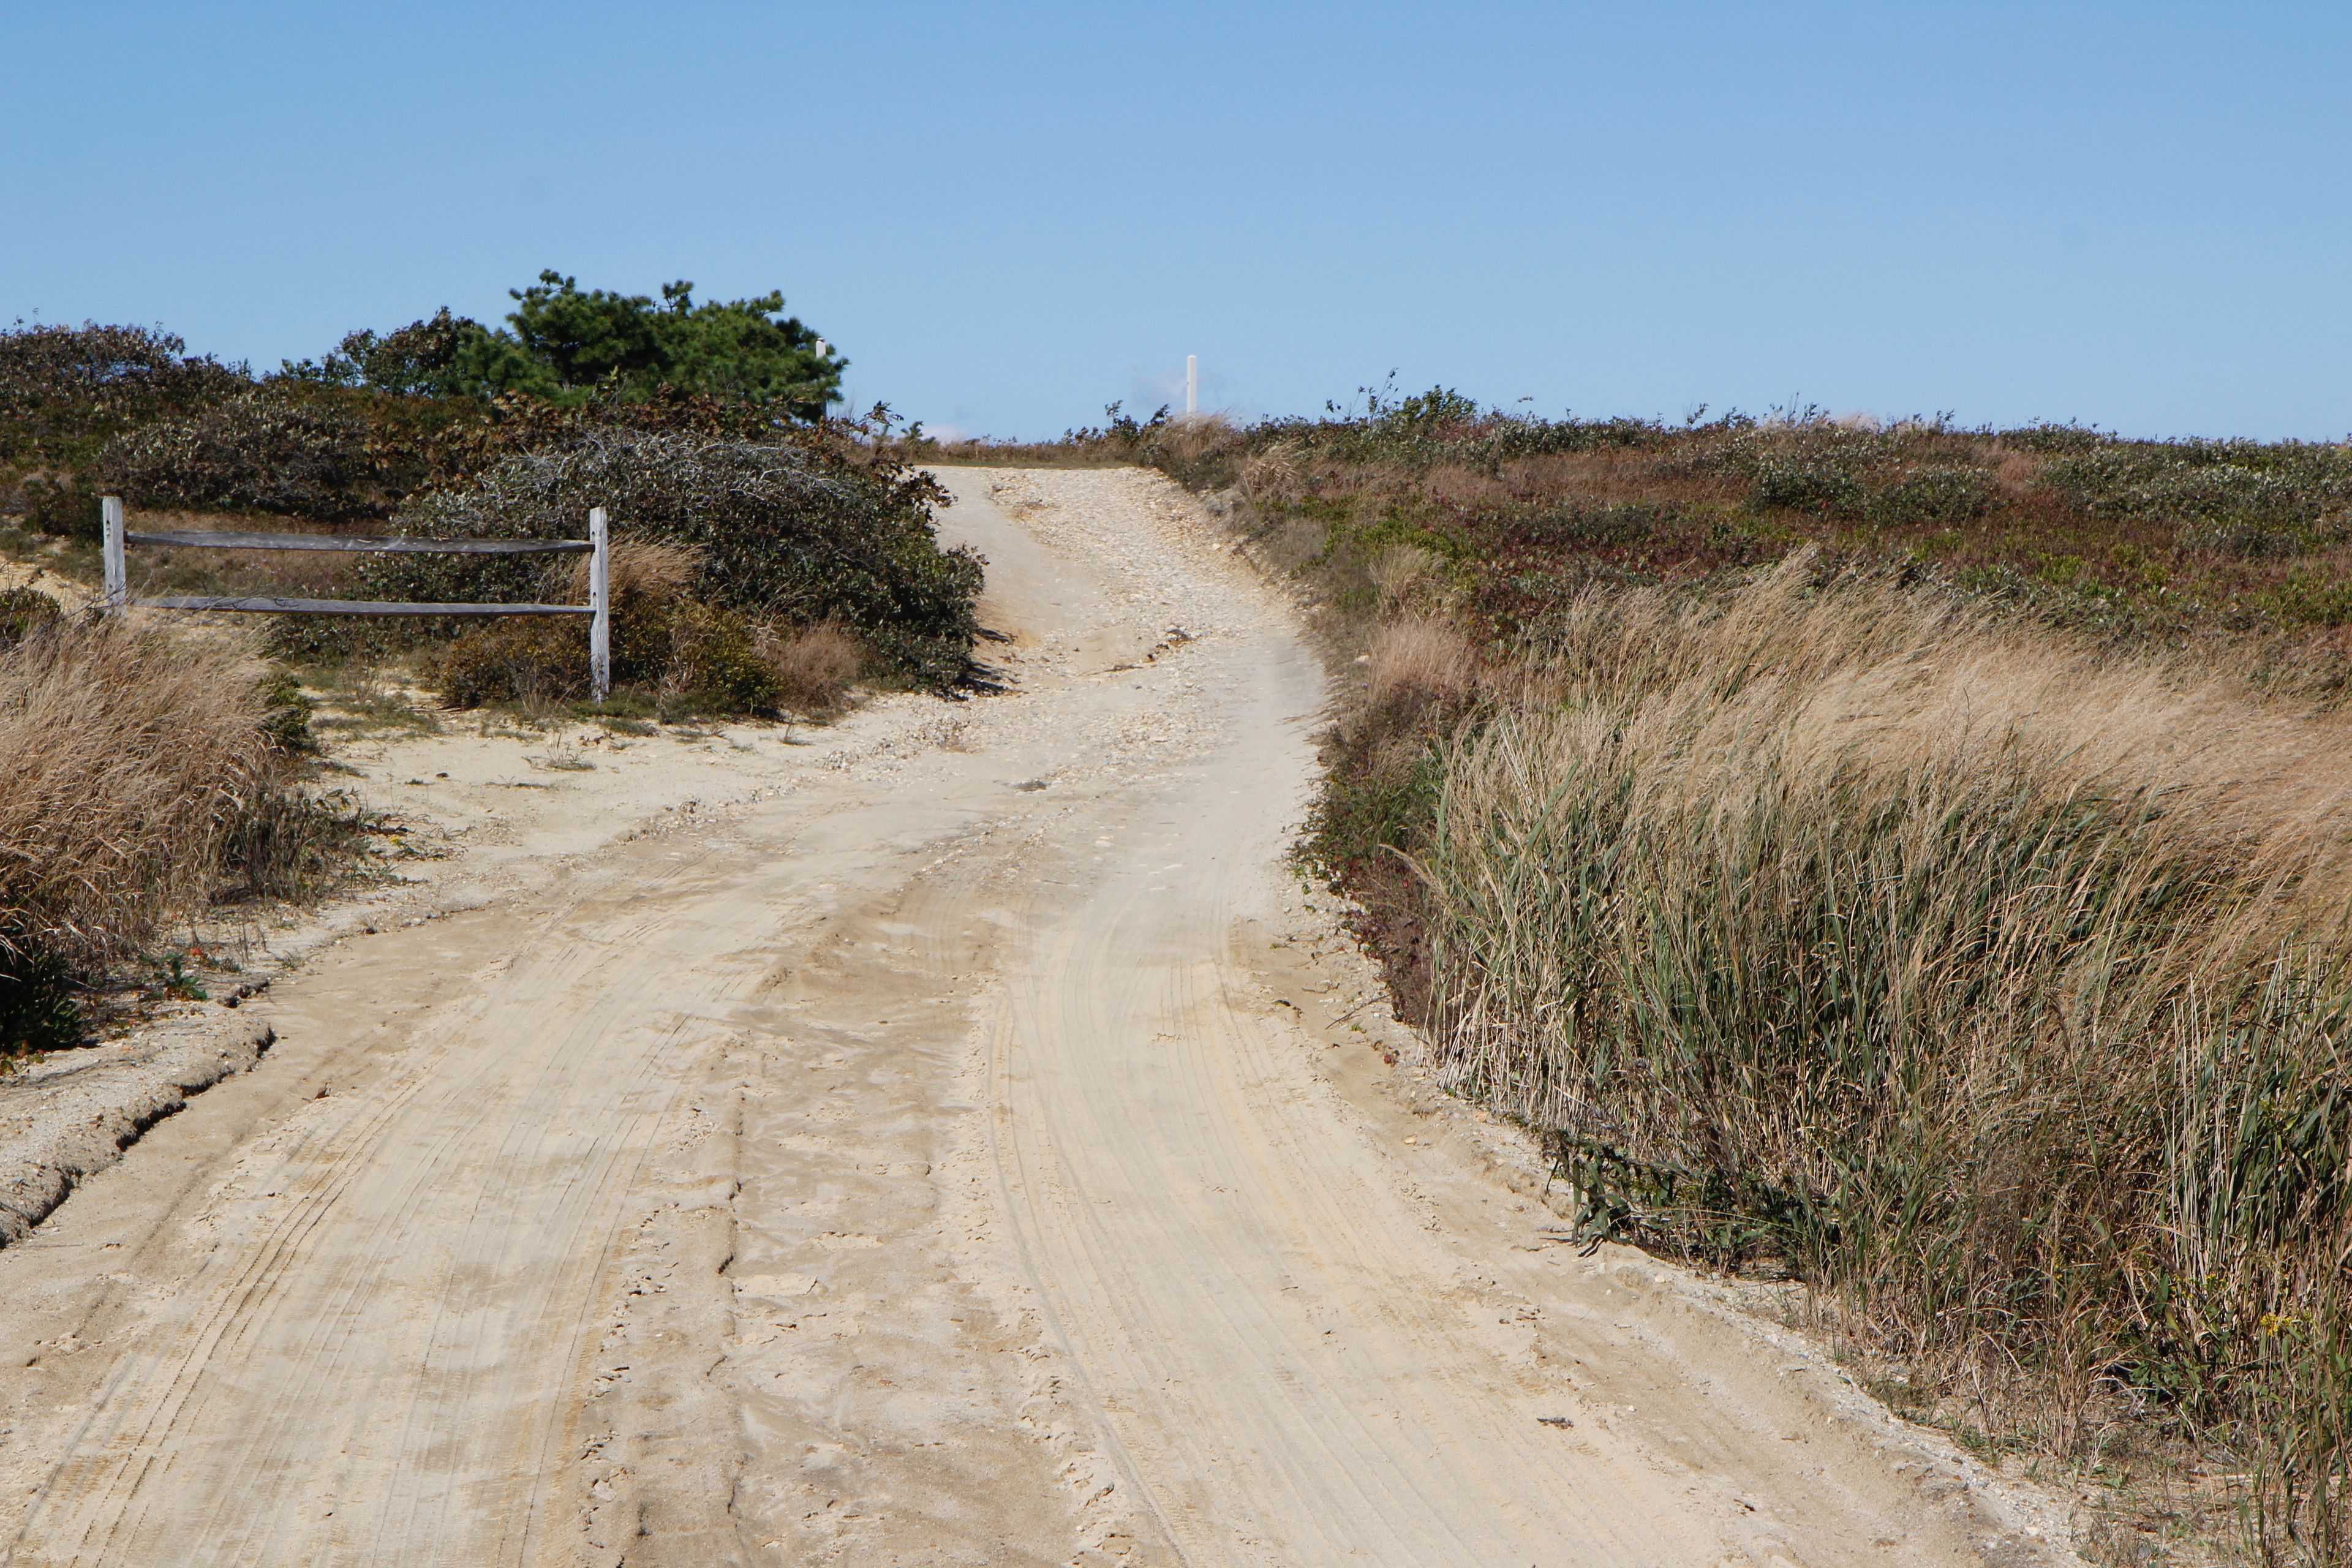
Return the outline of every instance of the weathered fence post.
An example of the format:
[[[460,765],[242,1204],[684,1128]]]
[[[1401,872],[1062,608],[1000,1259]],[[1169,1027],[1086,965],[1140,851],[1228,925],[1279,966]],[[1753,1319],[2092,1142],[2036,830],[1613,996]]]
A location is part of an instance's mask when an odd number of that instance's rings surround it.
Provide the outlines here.
[[[101,497],[103,540],[103,563],[106,609],[110,613],[120,612],[125,607],[128,598],[123,502],[117,496]]]
[[[606,509],[597,506],[589,514],[590,541],[593,548],[590,563],[589,599],[592,615],[590,632],[590,650],[593,695],[601,705],[610,690],[610,625],[609,532]]]

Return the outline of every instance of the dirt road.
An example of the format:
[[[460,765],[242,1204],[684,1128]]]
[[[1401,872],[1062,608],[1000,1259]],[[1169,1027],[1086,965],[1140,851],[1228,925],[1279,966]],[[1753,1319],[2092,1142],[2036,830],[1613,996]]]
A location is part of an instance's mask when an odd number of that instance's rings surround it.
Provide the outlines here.
[[[1631,1252],[1584,1258],[1544,1236],[1556,1217],[1506,1182],[1523,1152],[1380,1058],[1391,1031],[1280,862],[1307,796],[1322,680],[1288,606],[1233,558],[1179,491],[1140,474],[954,472],[950,531],[984,550],[1013,694],[949,709],[899,701],[783,760],[769,798],[606,829],[485,903],[343,945],[261,1002],[281,1041],[258,1068],[201,1096],[0,1258],[0,1534],[13,1564],[575,1564],[1801,1565],[2059,1562],[2051,1522],[1865,1403],[1798,1342]]]

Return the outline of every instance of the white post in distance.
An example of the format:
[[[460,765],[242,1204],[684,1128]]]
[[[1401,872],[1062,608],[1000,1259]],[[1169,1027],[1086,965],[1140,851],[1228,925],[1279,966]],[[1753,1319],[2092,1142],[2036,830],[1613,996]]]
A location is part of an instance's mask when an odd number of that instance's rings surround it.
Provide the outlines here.
[[[589,583],[589,602],[592,614],[590,631],[590,653],[593,698],[600,705],[607,699],[610,688],[610,634],[609,532],[606,509],[600,507],[592,509],[589,515],[590,541],[592,545]]]
[[[107,496],[101,498],[103,541],[102,548],[106,608],[110,613],[119,613],[126,607],[128,596],[123,501],[118,497]]]
[[[1189,416],[1195,416],[1198,410],[1199,371],[1197,354],[1188,354],[1187,358],[1185,413]]]

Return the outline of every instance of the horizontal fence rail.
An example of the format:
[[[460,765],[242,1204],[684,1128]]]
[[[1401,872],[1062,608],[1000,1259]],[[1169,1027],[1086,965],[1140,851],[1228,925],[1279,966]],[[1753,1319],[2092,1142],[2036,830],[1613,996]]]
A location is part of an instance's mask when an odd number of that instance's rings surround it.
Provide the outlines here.
[[[145,607],[240,613],[308,614],[372,616],[593,616],[593,606],[514,602],[490,604],[322,600],[259,596],[143,596],[131,602]]]
[[[582,616],[590,617],[591,684],[596,701],[604,702],[610,689],[609,529],[606,510],[591,509],[588,541],[534,539],[450,539],[231,532],[224,531],[126,531],[122,500],[105,496],[101,500],[107,607],[112,613],[132,606],[182,611],[373,616]],[[438,603],[298,598],[266,595],[165,595],[131,598],[128,591],[127,544],[191,548],[509,556],[533,554],[582,553],[589,554],[589,604],[583,605],[532,603]]]
[[[206,548],[375,552],[496,555],[593,552],[594,544],[584,541],[527,539],[453,540],[430,538],[246,533],[206,531],[128,531],[124,535],[125,543]]]

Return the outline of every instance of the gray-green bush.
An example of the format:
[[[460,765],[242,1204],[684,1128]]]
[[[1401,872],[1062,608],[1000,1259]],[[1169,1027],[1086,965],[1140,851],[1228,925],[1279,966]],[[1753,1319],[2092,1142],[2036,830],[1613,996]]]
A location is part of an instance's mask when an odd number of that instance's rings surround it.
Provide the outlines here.
[[[982,563],[967,550],[940,548],[929,515],[945,493],[929,479],[863,453],[827,450],[808,440],[743,441],[608,427],[499,463],[467,487],[414,497],[394,518],[402,531],[453,537],[583,537],[590,506],[607,507],[617,539],[689,546],[697,556],[690,596],[746,616],[801,626],[835,623],[857,636],[880,672],[921,687],[947,689],[968,674]],[[372,558],[364,573],[376,596],[456,602],[530,597],[550,590],[545,567],[525,560],[393,555]]]

